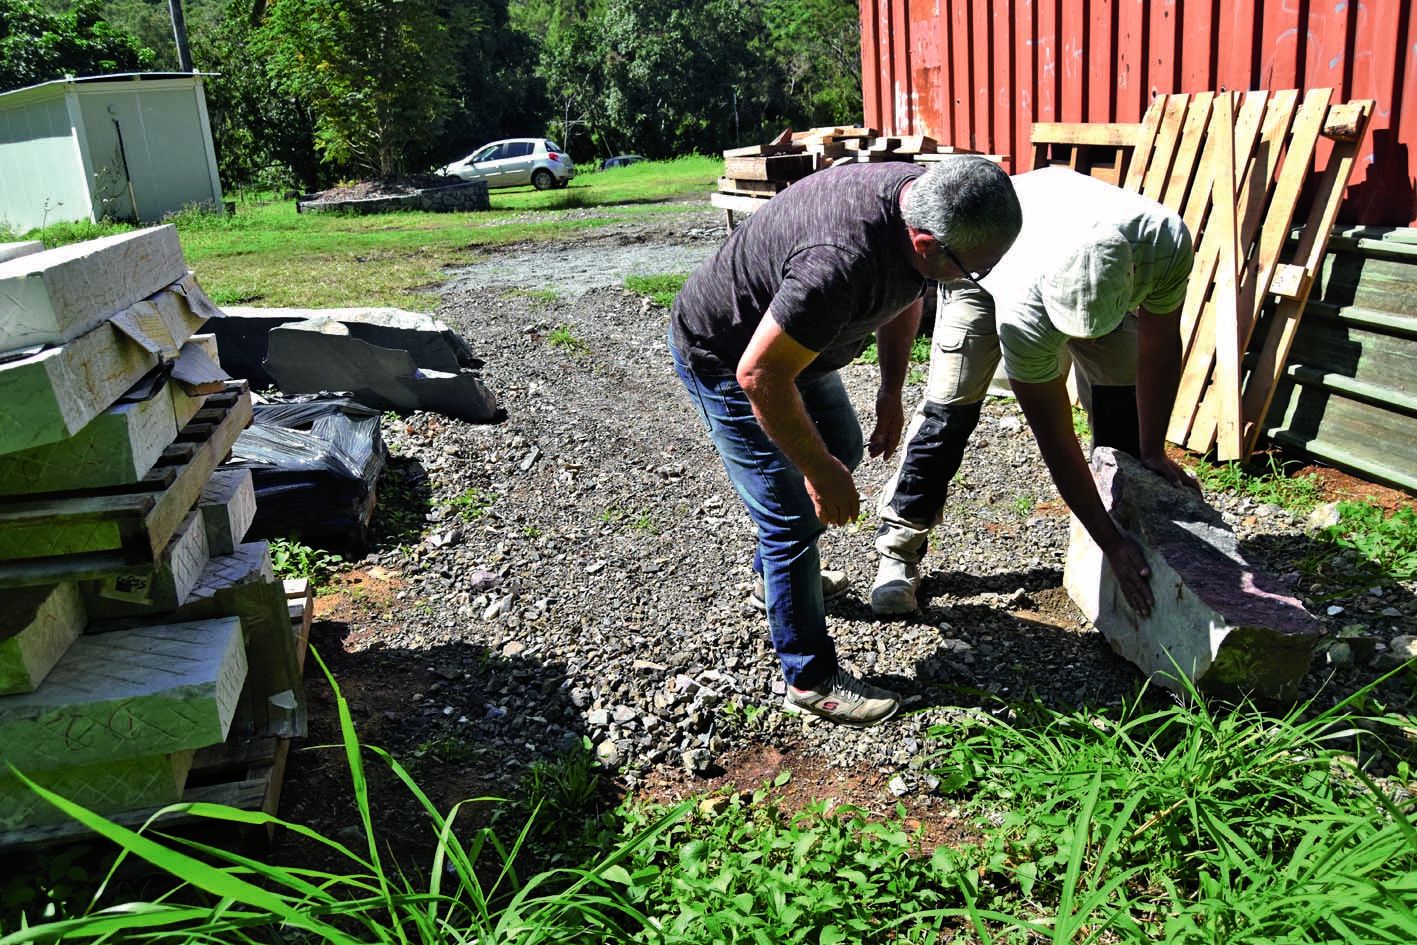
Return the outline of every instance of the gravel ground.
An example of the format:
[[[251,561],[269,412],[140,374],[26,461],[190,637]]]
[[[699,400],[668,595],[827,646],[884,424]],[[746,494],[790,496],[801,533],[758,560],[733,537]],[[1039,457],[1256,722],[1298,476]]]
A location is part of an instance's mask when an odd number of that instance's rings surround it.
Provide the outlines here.
[[[840,653],[876,680],[906,694],[908,712],[877,730],[853,731],[780,713],[781,684],[762,616],[746,604],[754,532],[671,370],[665,340],[668,313],[615,287],[625,273],[685,272],[723,238],[717,214],[689,209],[640,228],[625,225],[566,246],[516,246],[454,276],[436,313],[463,334],[486,365],[486,379],[509,413],[504,424],[478,427],[423,413],[388,423],[383,433],[394,455],[380,520],[391,533],[322,604],[315,646],[340,651],[335,665],[371,740],[399,753],[436,757],[447,780],[495,780],[584,736],[631,789],[652,779],[710,776],[757,746],[783,746],[822,768],[869,772],[878,790],[923,798],[932,786],[920,763],[930,728],[997,700],[1031,695],[1054,707],[1117,703],[1135,692],[1139,677],[1082,619],[1061,588],[1068,518],[1013,402],[990,400],[926,565],[923,611],[907,622],[878,623],[866,603],[874,570],[870,524],[829,531],[822,543],[824,561],[849,572],[853,589],[827,608]],[[1353,639],[1316,659],[1305,689],[1331,701],[1376,676],[1391,639],[1417,626],[1417,586],[1331,598],[1298,569],[1314,547],[1302,523],[1279,509],[1213,496],[1253,556],[1287,579],[1329,630]],[[853,364],[844,375],[869,430],[875,368]],[[891,466],[868,458],[857,475],[871,509]],[[513,283],[526,290],[557,289],[555,302],[507,289]],[[565,328],[578,343],[552,344],[555,328]]]

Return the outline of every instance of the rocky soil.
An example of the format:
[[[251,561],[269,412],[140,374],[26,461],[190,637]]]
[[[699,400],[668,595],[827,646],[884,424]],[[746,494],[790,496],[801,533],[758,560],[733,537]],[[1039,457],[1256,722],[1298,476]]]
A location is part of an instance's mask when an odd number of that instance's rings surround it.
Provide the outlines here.
[[[626,273],[686,272],[724,236],[717,213],[688,208],[641,227],[625,225],[563,243],[510,246],[477,267],[452,274],[437,310],[486,361],[486,379],[508,412],[504,424],[479,427],[424,413],[384,424],[393,460],[382,489],[376,545],[319,600],[313,643],[351,700],[362,737],[410,763],[435,802],[513,791],[526,765],[585,739],[625,789],[669,797],[731,780],[750,788],[790,766],[804,795],[839,796],[879,810],[903,801],[919,817],[945,818],[932,794],[930,731],[972,711],[1003,711],[1004,701],[1033,696],[1057,708],[1116,703],[1136,693],[1139,676],[1084,622],[1061,588],[1068,519],[1013,402],[989,401],[926,566],[923,610],[910,621],[879,623],[866,604],[875,565],[870,520],[826,534],[822,558],[852,575],[852,591],[827,606],[840,653],[875,680],[905,694],[908,710],[883,728],[857,732],[780,713],[781,685],[762,616],[747,604],[753,531],[672,371],[665,343],[667,312],[618,288]],[[1417,586],[1364,590],[1338,598],[1300,566],[1317,549],[1304,524],[1279,508],[1213,495],[1254,558],[1285,579],[1332,633],[1350,638],[1316,659],[1305,690],[1331,702],[1380,674],[1393,639],[1417,627]],[[294,819],[354,825],[340,753],[317,749],[292,755],[282,813]],[[311,665],[312,746],[337,739],[330,692]],[[855,364],[844,373],[867,430],[874,396],[874,367]],[[865,507],[872,507],[891,466],[869,458],[857,473]],[[382,812],[396,824],[417,822],[417,814],[391,807]]]

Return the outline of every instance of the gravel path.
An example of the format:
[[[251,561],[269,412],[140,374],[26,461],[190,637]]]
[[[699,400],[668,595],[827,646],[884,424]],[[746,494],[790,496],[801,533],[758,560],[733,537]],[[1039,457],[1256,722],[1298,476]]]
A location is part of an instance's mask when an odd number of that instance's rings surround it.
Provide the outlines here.
[[[918,770],[929,729],[1001,698],[1035,696],[1055,707],[1118,702],[1134,692],[1138,675],[1088,627],[1060,588],[1068,519],[1013,402],[990,400],[927,563],[922,613],[908,622],[878,623],[865,605],[875,565],[870,524],[833,530],[822,541],[824,561],[850,572],[853,589],[827,608],[841,655],[908,698],[908,712],[882,728],[856,732],[779,713],[781,685],[762,616],[746,606],[753,532],[670,367],[664,339],[668,313],[614,287],[625,274],[685,271],[722,239],[717,214],[694,210],[657,222],[649,237],[625,228],[578,247],[515,247],[454,277],[438,311],[486,359],[486,379],[508,411],[506,423],[480,428],[424,413],[385,425],[385,436],[396,458],[383,490],[429,496],[422,535],[377,548],[326,610],[347,651],[339,673],[363,671],[367,706],[375,741],[392,749],[474,743],[452,760],[482,772],[511,770],[583,736],[632,786],[652,772],[712,773],[731,754],[760,744],[785,745],[823,765],[871,771],[897,795],[927,793],[931,779]],[[1355,636],[1351,650],[1316,659],[1308,687],[1334,698],[1373,677],[1384,643],[1417,624],[1414,587],[1332,601],[1299,577],[1298,563],[1312,549],[1302,525],[1279,510],[1221,496],[1217,501],[1255,554],[1289,579],[1329,628]],[[844,373],[868,430],[875,369],[855,364]],[[871,508],[890,467],[867,459],[857,478]],[[549,302],[506,290],[513,280],[524,289],[557,289],[560,299]],[[551,344],[558,326],[583,344]]]

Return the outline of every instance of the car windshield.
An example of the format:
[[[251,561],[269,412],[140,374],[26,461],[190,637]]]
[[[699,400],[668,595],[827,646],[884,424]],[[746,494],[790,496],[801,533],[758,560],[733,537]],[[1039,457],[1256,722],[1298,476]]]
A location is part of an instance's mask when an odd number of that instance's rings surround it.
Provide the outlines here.
[[[467,160],[474,162],[489,160],[493,159],[495,153],[498,149],[498,145],[494,144],[485,147],[473,153]]]
[[[547,151],[552,152],[560,152],[561,148],[551,140],[547,139],[543,142]]]

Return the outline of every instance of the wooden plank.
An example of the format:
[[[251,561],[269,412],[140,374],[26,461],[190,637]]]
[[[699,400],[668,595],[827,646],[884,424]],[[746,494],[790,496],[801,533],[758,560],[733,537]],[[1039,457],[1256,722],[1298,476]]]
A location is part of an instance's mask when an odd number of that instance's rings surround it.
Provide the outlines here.
[[[726,177],[720,177],[717,183],[718,192],[746,194],[752,196],[771,196],[784,190],[790,184],[780,181],[739,180]]]
[[[804,146],[796,143],[766,143],[724,150],[722,153],[724,158],[764,156],[773,156],[787,154],[799,154],[804,152]]]
[[[1240,407],[1240,326],[1238,322],[1238,271],[1240,263],[1240,233],[1237,219],[1235,165],[1232,138],[1234,127],[1230,98],[1223,96],[1216,104],[1211,132],[1217,136],[1213,193],[1215,212],[1209,225],[1220,246],[1217,277],[1214,289],[1215,321],[1215,368],[1211,386],[1216,396],[1222,451],[1238,452],[1240,445],[1239,411]]]
[[[793,181],[812,173],[815,168],[813,157],[807,154],[785,155],[761,157],[735,157],[726,159],[724,176],[742,180],[772,180]]]
[[[216,309],[192,282],[190,287],[180,282],[134,307],[64,344],[28,356],[0,361],[0,454],[33,448],[72,436],[111,405],[164,358],[173,355]]]
[[[167,224],[76,243],[0,262],[0,352],[38,345],[59,345],[87,332],[109,318],[180,279],[187,271],[175,226]]]
[[[1103,122],[1085,123],[1035,122],[1031,127],[1030,135],[1032,144],[1099,145],[1115,147],[1134,147],[1145,126],[1141,123],[1107,123]]]
[[[1205,140],[1215,96],[1213,92],[1203,92],[1192,95],[1168,180],[1158,201],[1180,214],[1198,169],[1197,164],[1201,157],[1202,144]]]
[[[1154,142],[1148,169],[1143,179],[1140,193],[1154,200],[1160,201],[1169,178],[1172,162],[1181,138],[1181,131],[1190,102],[1190,95],[1171,95]]]
[[[202,515],[209,551],[212,556],[231,555],[242,542],[254,519],[256,504],[252,474],[249,469],[218,469],[203,488],[198,501],[198,510]]]
[[[1159,95],[1153,98],[1144,116],[1137,136],[1124,188],[1140,192],[1148,164],[1150,163],[1154,144],[1165,112],[1168,95]]]
[[[87,614],[93,620],[168,613],[177,609],[196,585],[210,557],[203,517],[197,510],[186,516],[152,567],[131,573],[109,574],[98,580],[81,582]]]
[[[199,748],[225,740],[248,672],[240,621],[232,618],[131,629],[108,634],[84,636],[74,643],[40,686],[32,693],[0,697],[0,758],[22,770],[48,770]]]
[[[1317,271],[1327,247],[1327,242],[1343,199],[1345,189],[1355,167],[1360,146],[1373,112],[1373,100],[1359,100],[1347,104],[1359,106],[1358,128],[1351,140],[1336,143],[1317,189],[1318,196],[1310,212],[1293,261],[1311,272]],[[1246,453],[1252,452],[1261,432],[1261,426],[1286,362],[1309,292],[1303,291],[1301,297],[1283,300],[1278,307],[1244,391],[1243,414],[1246,426],[1244,444]]]
[[[767,198],[730,194],[726,194],[714,192],[710,194],[710,202],[713,206],[730,211],[744,213],[751,213],[767,203]]]
[[[83,630],[88,620],[77,585],[71,582],[61,584],[14,590],[5,593],[5,607],[0,608],[0,695],[34,691]]]
[[[134,491],[113,495],[77,496],[58,499],[0,501],[0,587],[52,582],[90,575],[90,569],[105,559],[111,568],[150,565],[165,546],[252,415],[249,392],[243,381],[211,399],[218,408],[201,413],[183,430],[204,438],[162,491]],[[215,417],[219,420],[213,427],[201,421]]]

